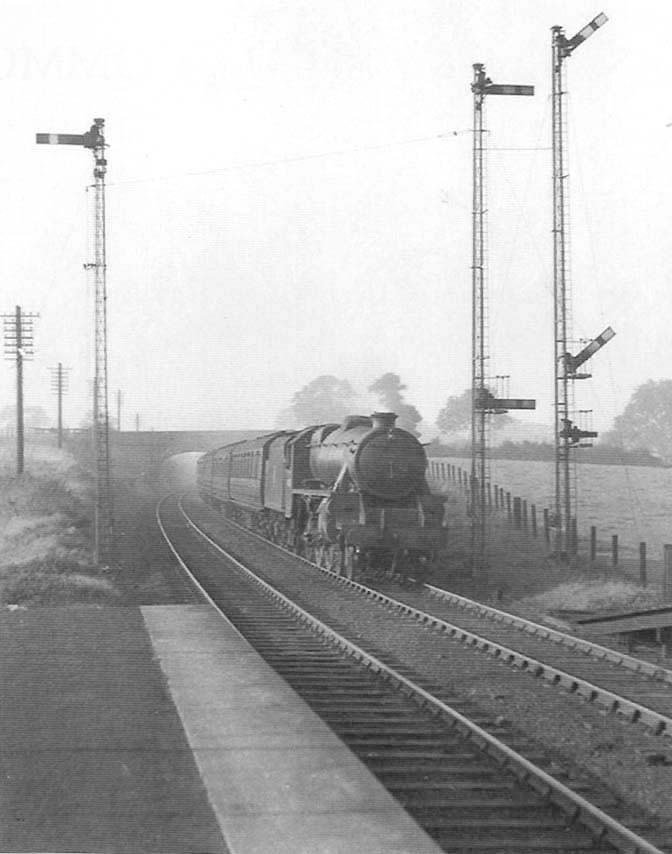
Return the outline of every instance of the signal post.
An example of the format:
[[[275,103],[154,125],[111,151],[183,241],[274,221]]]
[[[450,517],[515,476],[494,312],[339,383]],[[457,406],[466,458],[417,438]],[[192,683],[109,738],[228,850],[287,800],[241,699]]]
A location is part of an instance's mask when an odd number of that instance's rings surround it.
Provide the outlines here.
[[[487,246],[486,241],[487,221],[486,182],[486,130],[484,126],[484,110],[486,95],[533,96],[534,86],[494,84],[486,75],[484,64],[477,63],[473,65],[474,74],[472,84],[474,116],[473,133],[473,195],[472,218],[472,403],[471,436],[472,443],[470,505],[471,520],[472,572],[484,579],[487,575],[487,525],[488,439],[490,416],[513,408],[533,409],[536,403],[530,400],[496,399],[489,389],[488,307],[487,300]]]
[[[93,263],[85,264],[85,268],[93,270],[95,278],[95,312],[94,325],[95,355],[93,408],[94,418],[94,447],[96,482],[96,502],[94,516],[95,541],[94,546],[94,558],[97,565],[111,559],[113,518],[110,473],[107,362],[107,316],[105,216],[105,179],[107,164],[105,154],[104,119],[96,118],[88,131],[82,134],[37,133],[36,140],[38,144],[61,145],[72,145],[87,148],[92,152],[94,161],[95,221],[95,257]]]
[[[588,38],[607,21],[607,16],[601,13],[571,38],[565,37],[562,26],[552,27],[552,142],[553,164],[553,241],[554,311],[554,421],[555,449],[555,509],[553,521],[556,533],[555,556],[565,561],[576,555],[576,487],[572,453],[574,449],[587,446],[585,440],[597,437],[597,432],[580,428],[574,421],[574,381],[592,376],[578,370],[588,359],[614,337],[614,331],[609,326],[574,357],[568,350],[571,337],[571,301],[569,269],[569,213],[566,96],[564,61]]]

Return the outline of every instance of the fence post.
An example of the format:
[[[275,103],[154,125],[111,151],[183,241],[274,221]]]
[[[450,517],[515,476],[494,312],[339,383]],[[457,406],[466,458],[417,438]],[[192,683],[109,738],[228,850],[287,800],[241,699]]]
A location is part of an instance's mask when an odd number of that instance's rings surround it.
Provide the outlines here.
[[[590,561],[593,562],[596,560],[597,548],[597,539],[596,526],[591,526],[590,531]]]
[[[672,600],[672,545],[668,544],[664,544],[663,549],[664,566],[663,573],[663,597],[666,602]]]
[[[647,549],[646,546],[646,542],[640,542],[639,547],[639,557],[640,559],[639,564],[640,578],[640,582],[643,587],[647,585],[646,553]]]
[[[495,509],[499,509],[499,488],[497,484],[494,485],[495,508]]]
[[[513,497],[513,516],[514,524],[516,528],[521,528],[521,499],[518,497]]]
[[[578,552],[578,540],[577,521],[575,517],[570,520],[570,533],[569,552],[571,556],[576,556]]]
[[[614,567],[618,565],[618,534],[613,534],[612,537],[612,566]]]
[[[522,509],[522,521],[524,528],[528,528],[528,509],[527,500],[523,499],[521,503]]]
[[[531,506],[531,518],[532,532],[534,537],[537,538],[537,524],[536,507],[533,503]]]
[[[549,543],[550,541],[550,536],[549,513],[548,508],[544,508],[543,513],[544,535],[546,542]]]
[[[511,494],[510,492],[506,492],[506,500],[507,514],[510,521],[512,515],[511,500]]]
[[[491,484],[489,481],[487,484],[487,500],[488,508],[492,509],[492,491]]]

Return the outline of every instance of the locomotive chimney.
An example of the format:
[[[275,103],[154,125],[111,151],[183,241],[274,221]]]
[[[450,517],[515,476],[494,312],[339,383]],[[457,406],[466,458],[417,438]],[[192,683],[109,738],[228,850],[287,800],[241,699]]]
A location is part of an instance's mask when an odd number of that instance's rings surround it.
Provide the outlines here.
[[[371,417],[373,430],[390,430],[394,428],[394,425],[397,418],[397,414],[392,412],[374,412]]]

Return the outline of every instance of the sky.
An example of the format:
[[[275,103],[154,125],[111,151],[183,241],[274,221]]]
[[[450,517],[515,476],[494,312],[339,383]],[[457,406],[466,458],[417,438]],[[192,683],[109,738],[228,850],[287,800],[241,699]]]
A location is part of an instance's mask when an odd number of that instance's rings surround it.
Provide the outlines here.
[[[361,392],[385,371],[398,373],[430,430],[445,400],[470,386],[472,63],[482,62],[494,83],[534,84],[535,98],[488,98],[488,310],[492,374],[510,375],[509,395],[537,398],[537,411],[520,419],[552,424],[553,382],[551,132],[551,26],[561,25],[569,37],[603,10],[610,20],[567,60],[570,160],[572,332],[578,343],[612,326],[617,335],[591,362],[592,379],[577,383],[577,408],[592,409],[595,429],[607,430],[640,383],[672,376],[669,291],[672,256],[672,54],[669,49],[672,6],[665,2],[518,0],[362,0],[157,3],[120,1],[104,7],[82,2],[1,2],[0,106],[4,120],[0,159],[0,312],[37,311],[34,360],[25,368],[25,400],[57,416],[49,369],[60,362],[70,370],[64,422],[77,427],[89,412],[93,366],[93,282],[82,266],[93,259],[91,153],[81,148],[35,145],[35,132],[83,133],[97,116],[106,121],[109,409],[116,420],[118,390],[122,390],[122,429],[170,429],[269,429],[297,391],[322,373],[348,379]],[[11,405],[15,394],[15,366],[6,360],[0,374],[0,398]]]

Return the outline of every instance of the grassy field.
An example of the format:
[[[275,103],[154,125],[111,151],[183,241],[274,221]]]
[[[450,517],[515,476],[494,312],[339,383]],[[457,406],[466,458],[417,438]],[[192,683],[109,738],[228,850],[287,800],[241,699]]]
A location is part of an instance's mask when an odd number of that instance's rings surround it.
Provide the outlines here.
[[[70,456],[55,448],[36,446],[26,448],[24,476],[17,478],[14,455],[8,448],[0,451],[0,603],[17,606],[63,604],[75,602],[113,602],[118,595],[115,588],[91,562],[91,529],[92,485]]]
[[[586,560],[577,560],[570,565],[556,560],[542,536],[534,538],[531,532],[514,528],[504,514],[493,513],[488,521],[487,568],[474,577],[470,572],[471,542],[471,520],[467,512],[465,496],[456,488],[444,487],[448,543],[434,581],[455,591],[491,603],[509,607],[531,617],[576,612],[595,612],[660,606],[661,590],[657,585],[643,587],[628,577],[625,571],[612,568],[607,561],[593,564]]]
[[[584,543],[589,539],[590,526],[596,526],[599,540],[609,543],[613,534],[618,535],[620,549],[624,557],[637,557],[640,542],[646,542],[650,558],[660,559],[663,544],[672,541],[672,468],[618,465],[577,464],[576,469],[578,534]],[[489,465],[491,482],[536,506],[539,516],[544,507],[551,507],[554,503],[554,463],[530,460],[523,461],[492,459]],[[469,458],[444,458],[467,472],[471,466]]]

